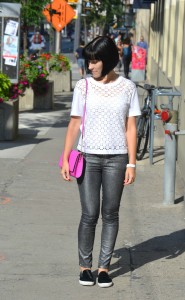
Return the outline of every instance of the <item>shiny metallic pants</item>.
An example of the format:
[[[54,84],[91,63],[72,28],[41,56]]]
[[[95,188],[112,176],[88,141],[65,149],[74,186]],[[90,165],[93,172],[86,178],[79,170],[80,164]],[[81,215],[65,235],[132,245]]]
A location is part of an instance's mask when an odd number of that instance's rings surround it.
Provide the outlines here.
[[[105,155],[85,154],[85,167],[83,176],[79,179],[77,181],[79,189],[81,202],[82,212],[81,220],[79,225],[78,234],[79,262],[80,266],[87,268],[91,268],[92,264],[92,254],[94,242],[96,225],[98,220],[101,207],[102,222],[101,243],[98,267],[101,268],[109,268],[110,263],[117,236],[119,224],[119,210],[122,193],[126,167],[128,160],[128,154],[110,155]],[[102,191],[102,202],[100,198],[101,189]]]

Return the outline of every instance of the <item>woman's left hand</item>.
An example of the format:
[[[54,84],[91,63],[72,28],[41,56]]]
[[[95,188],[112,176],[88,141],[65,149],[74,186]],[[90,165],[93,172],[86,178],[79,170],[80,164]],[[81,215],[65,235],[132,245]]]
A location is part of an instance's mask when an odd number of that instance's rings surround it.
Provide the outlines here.
[[[133,183],[135,180],[136,175],[136,171],[135,168],[129,167],[126,169],[125,176],[124,185],[128,185]]]

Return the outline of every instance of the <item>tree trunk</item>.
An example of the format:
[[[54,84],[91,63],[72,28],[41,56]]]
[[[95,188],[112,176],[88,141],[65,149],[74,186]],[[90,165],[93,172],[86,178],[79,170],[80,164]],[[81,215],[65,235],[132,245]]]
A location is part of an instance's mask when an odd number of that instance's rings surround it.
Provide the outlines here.
[[[23,36],[23,47],[24,53],[28,48],[27,35],[27,31],[28,33],[27,29],[24,29]]]

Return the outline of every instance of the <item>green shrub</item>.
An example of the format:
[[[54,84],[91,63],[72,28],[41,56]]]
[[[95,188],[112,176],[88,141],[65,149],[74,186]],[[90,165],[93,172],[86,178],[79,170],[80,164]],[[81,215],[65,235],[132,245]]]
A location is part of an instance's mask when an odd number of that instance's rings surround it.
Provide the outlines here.
[[[7,101],[8,101],[10,96],[10,92],[11,82],[8,76],[0,72],[0,102]]]

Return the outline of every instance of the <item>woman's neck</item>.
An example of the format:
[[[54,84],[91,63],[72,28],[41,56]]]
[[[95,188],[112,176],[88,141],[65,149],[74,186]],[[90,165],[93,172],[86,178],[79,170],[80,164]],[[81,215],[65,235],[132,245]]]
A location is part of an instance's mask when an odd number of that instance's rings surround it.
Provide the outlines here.
[[[96,79],[94,79],[105,84],[110,83],[115,81],[119,76],[120,75],[116,74],[114,70],[111,71],[106,75],[103,77]]]

